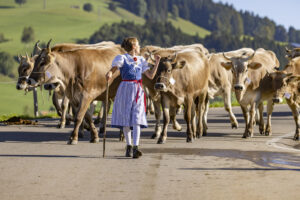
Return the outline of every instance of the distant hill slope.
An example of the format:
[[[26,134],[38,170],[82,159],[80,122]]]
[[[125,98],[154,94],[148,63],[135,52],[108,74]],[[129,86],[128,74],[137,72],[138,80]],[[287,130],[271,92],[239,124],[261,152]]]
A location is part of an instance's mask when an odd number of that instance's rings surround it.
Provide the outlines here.
[[[47,3],[46,9],[43,9],[43,0],[30,0],[25,4],[20,7],[19,5],[15,4],[13,0],[0,0],[0,33],[3,33],[6,38],[11,41],[0,43],[0,51],[5,51],[15,55],[19,53],[23,54],[27,51],[30,52],[34,42],[27,45],[21,42],[21,36],[24,27],[31,26],[34,30],[36,40],[40,40],[46,42],[51,38],[54,40],[52,44],[66,42],[75,42],[77,39],[89,37],[105,23],[109,24],[123,20],[128,21],[133,21],[138,24],[142,24],[146,21],[142,18],[137,16],[122,8],[118,7],[116,12],[112,12],[108,7],[109,0],[70,0],[66,1],[58,0],[48,0]],[[169,20],[177,27],[182,29],[182,31],[193,35],[198,32],[199,36],[204,36],[210,33],[206,30],[190,22],[178,18],[178,20]],[[83,5],[88,2],[93,5],[93,12],[87,12],[82,9]],[[79,9],[70,8],[78,5]],[[5,7],[13,7],[11,8],[3,8]]]

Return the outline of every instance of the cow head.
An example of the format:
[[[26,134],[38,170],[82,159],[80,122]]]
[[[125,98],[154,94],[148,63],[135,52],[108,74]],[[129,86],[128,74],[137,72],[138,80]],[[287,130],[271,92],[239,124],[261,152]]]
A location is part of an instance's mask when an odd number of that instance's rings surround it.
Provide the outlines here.
[[[242,94],[245,90],[247,85],[248,86],[251,82],[251,81],[248,77],[248,70],[249,68],[254,70],[260,68],[262,65],[260,63],[254,62],[250,62],[253,58],[255,54],[255,51],[253,54],[247,57],[237,56],[239,57],[233,57],[229,58],[223,53],[224,58],[229,61],[227,62],[221,62],[221,66],[223,67],[227,70],[231,70],[233,74],[234,82],[234,88],[236,92],[237,93],[241,93],[240,98],[242,98]]]
[[[297,87],[297,85],[294,85],[296,82],[300,80],[300,77],[298,76],[292,76],[292,73],[287,73],[283,71],[279,71],[281,72],[275,72],[268,74],[272,81],[272,89],[274,92],[273,99],[273,103],[281,103],[283,98],[284,97],[288,99],[290,98],[292,93],[293,93],[294,87]]]
[[[184,60],[180,61],[178,61],[176,52],[175,54],[166,57],[162,57],[159,64],[156,75],[157,78],[156,79],[155,88],[156,90],[166,92],[172,90],[172,88],[176,81],[174,79],[172,75],[173,71],[177,69],[181,69],[181,68],[185,67],[186,63]],[[152,61],[153,59],[152,54],[151,57]]]
[[[21,90],[27,89],[28,85],[27,84],[27,80],[31,73],[34,67],[34,63],[37,56],[40,52],[40,48],[38,46],[39,41],[38,40],[34,47],[32,56],[30,58],[26,52],[26,56],[18,56],[19,65],[18,69],[18,73],[19,75],[16,87],[16,89]]]
[[[290,60],[296,57],[300,56],[300,48],[295,48],[291,50],[286,47],[285,46],[286,53],[287,53],[285,57],[289,60]]]
[[[51,52],[50,45],[51,39],[48,43],[46,48],[42,49],[40,53],[37,57],[35,61],[33,70],[27,82],[28,84],[32,86],[36,86],[46,82],[51,78],[51,71],[54,67],[55,69],[56,63],[53,61],[55,60],[54,56]]]

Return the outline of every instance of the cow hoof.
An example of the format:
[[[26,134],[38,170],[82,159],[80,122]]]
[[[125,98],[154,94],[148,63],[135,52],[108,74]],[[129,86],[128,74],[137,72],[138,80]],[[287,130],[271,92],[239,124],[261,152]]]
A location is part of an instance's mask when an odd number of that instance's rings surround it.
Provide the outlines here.
[[[123,131],[120,130],[119,137],[119,141],[123,142],[125,137]]]
[[[64,123],[60,123],[58,126],[58,128],[62,129],[65,128],[65,124]]]
[[[231,124],[232,128],[233,129],[237,129],[238,127],[239,126],[235,123]]]
[[[165,144],[166,140],[161,138],[159,138],[157,142],[157,144]]]
[[[202,135],[203,136],[207,136],[207,132],[205,130]]]
[[[272,134],[272,132],[270,131],[266,131],[265,134],[267,136],[271,136]]]
[[[155,132],[151,137],[151,139],[157,139],[157,134]]]
[[[173,124],[173,129],[179,131],[183,130],[182,129],[182,128],[177,122],[174,126]]]
[[[93,138],[95,139],[91,139],[90,142],[91,143],[99,143],[100,139],[101,138]]]
[[[187,136],[186,142],[188,143],[192,143],[193,141],[193,139],[188,137]]]
[[[72,140],[70,139],[67,144],[72,145],[76,145],[78,142],[78,140]]]
[[[245,139],[247,139],[251,137],[247,134],[245,134],[241,137]]]
[[[299,139],[299,134],[296,133],[294,136],[293,140],[294,140],[298,141]]]
[[[68,119],[66,122],[66,125],[70,125],[71,123],[70,119],[69,121]]]

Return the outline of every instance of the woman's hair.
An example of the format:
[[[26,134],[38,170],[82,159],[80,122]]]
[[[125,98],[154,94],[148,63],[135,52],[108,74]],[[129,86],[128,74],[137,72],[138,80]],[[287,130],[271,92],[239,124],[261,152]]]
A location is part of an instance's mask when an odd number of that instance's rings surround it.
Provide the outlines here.
[[[133,44],[139,41],[138,40],[136,37],[128,37],[124,39],[121,45],[121,46],[126,52],[130,52],[133,48]]]

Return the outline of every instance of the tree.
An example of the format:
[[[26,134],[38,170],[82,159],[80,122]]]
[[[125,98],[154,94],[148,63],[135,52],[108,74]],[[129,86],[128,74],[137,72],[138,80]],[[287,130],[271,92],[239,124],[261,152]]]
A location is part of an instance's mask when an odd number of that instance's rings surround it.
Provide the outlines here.
[[[15,3],[19,4],[21,7],[23,3],[24,4],[28,1],[26,0],[15,0]]]
[[[34,31],[32,27],[24,27],[23,32],[21,39],[22,42],[24,43],[28,43],[34,41]]]
[[[177,6],[175,5],[173,5],[172,8],[172,13],[171,11],[173,19],[175,19],[176,20],[179,16],[179,10]]]
[[[90,3],[86,3],[83,5],[83,9],[88,12],[91,12],[93,9],[93,5]]]
[[[115,11],[117,7],[115,2],[110,2],[109,4],[109,8],[111,11]]]
[[[147,11],[147,4],[145,0],[138,0],[136,6],[137,11],[137,15],[141,17],[144,17]]]
[[[4,52],[0,52],[0,73],[7,76],[14,77],[13,72],[12,73],[13,69],[14,61],[12,56],[8,53]]]
[[[274,39],[276,40],[285,42],[288,41],[288,36],[285,28],[281,25],[277,26],[276,26]]]

